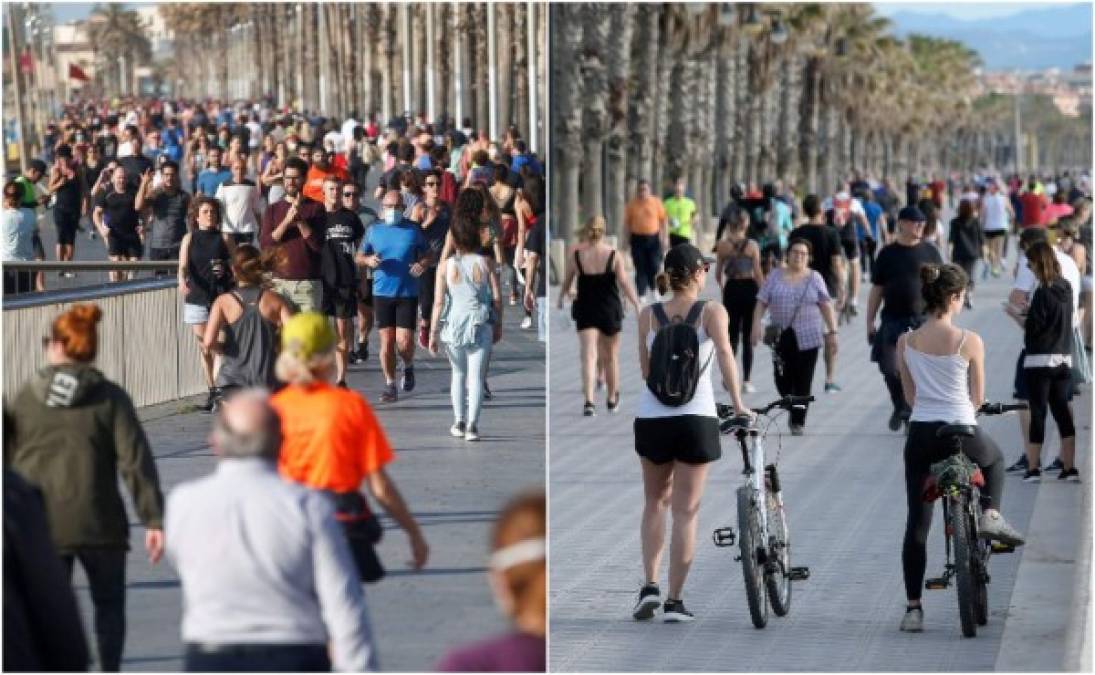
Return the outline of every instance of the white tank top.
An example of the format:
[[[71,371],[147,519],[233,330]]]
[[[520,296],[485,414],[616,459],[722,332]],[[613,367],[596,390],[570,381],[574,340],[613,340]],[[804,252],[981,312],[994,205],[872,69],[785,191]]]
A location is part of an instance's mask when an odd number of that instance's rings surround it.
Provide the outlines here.
[[[699,343],[699,362],[701,366],[706,365],[700,375],[693,398],[685,405],[674,407],[664,405],[653,394],[643,381],[641,388],[636,414],[636,418],[658,418],[691,415],[717,417],[717,412],[710,373],[719,366],[713,355],[714,349],[713,342],[706,333],[701,320],[697,332]],[[647,335],[647,350],[651,348],[657,331],[653,328]],[[652,322],[657,325],[656,320],[652,317]]]
[[[976,413],[969,396],[968,379],[969,363],[960,353],[966,335],[964,331],[957,353],[946,355],[934,355],[918,351],[906,343],[905,356],[907,366],[915,386],[915,400],[910,420],[921,422],[936,422],[976,424]]]

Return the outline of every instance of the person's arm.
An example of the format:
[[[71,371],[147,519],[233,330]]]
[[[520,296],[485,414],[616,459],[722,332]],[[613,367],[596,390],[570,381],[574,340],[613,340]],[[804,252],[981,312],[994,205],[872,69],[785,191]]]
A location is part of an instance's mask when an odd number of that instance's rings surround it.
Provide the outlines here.
[[[717,241],[716,248],[715,274],[717,286],[720,290],[724,288],[724,269],[725,261],[728,256],[725,244],[729,244],[729,242]]]
[[[149,189],[151,185],[152,174],[152,170],[148,169],[142,174],[135,199],[134,209],[139,213],[144,212],[145,208],[149,201],[148,196]]]
[[[221,295],[214,302],[211,307],[204,334],[202,340],[202,347],[207,351],[221,351],[222,347],[218,340],[219,334],[225,323],[223,304],[225,295]]]
[[[896,358],[904,397],[908,405],[911,407],[915,404],[915,384],[908,369],[905,356],[905,352],[908,332],[899,337],[896,349]],[[973,376],[971,367],[971,386]]]
[[[446,234],[445,241],[440,255],[439,262],[446,260],[451,256],[455,246],[451,230],[451,228]]]
[[[280,243],[290,227],[294,224],[299,214],[298,209],[302,196],[298,194],[296,200],[292,202],[284,217],[273,229],[270,235],[271,243]],[[298,227],[302,236],[306,236],[303,231]]]
[[[100,235],[105,241],[108,233],[103,220],[103,216],[104,210],[102,206],[96,204],[92,214],[93,223]]]
[[[623,290],[625,296],[634,308],[637,316],[641,308],[640,302],[633,281],[626,272],[625,267],[620,255],[615,256],[613,264],[618,286]]]
[[[577,274],[577,271],[573,262],[573,258],[577,253],[576,249],[569,252],[564,261],[565,268],[564,279],[559,291],[559,295],[557,305],[558,310],[564,308],[564,301],[570,294],[571,287]]]
[[[762,319],[768,307],[767,302],[758,299],[755,306],[750,341],[754,347],[760,343],[763,333]]]
[[[434,302],[431,310],[429,350],[435,356],[439,351],[439,340],[441,328],[440,323],[440,316],[443,309],[445,294],[447,287],[448,261],[446,260],[439,263],[435,276]]]
[[[387,474],[384,468],[380,468],[374,472],[368,474],[366,478],[366,486],[373,497],[398,524],[407,534],[410,540],[414,569],[420,569],[426,564],[429,553],[429,548],[417,523],[407,507],[397,487]]]
[[[113,420],[113,440],[118,470],[126,483],[138,516],[146,528],[145,545],[152,565],[158,563],[163,553],[163,525],[164,499],[149,442],[130,399],[123,390],[117,388],[113,396],[114,411]]]
[[[740,383],[735,357],[728,336],[728,316],[726,310],[721,304],[710,302],[705,305],[705,311],[707,315],[705,330],[713,341],[716,354],[723,377],[724,385],[730,396],[736,412],[742,415],[749,410],[741,398]]]
[[[524,303],[525,309],[531,312],[535,309],[536,303],[536,298],[535,291],[537,280],[539,254],[531,251],[526,251],[526,264],[525,273],[526,283]]]
[[[971,403],[975,409],[979,409],[985,400],[984,383],[984,347],[983,342],[978,334],[968,330],[963,347],[963,351],[970,361],[969,374],[969,391]]]
[[[494,255],[494,261],[496,265],[501,266],[505,264],[504,262],[505,258],[503,252],[499,237],[493,237],[493,242],[492,246]]]
[[[59,164],[55,164],[51,171],[49,180],[46,189],[48,193],[54,193],[63,185],[65,181]]]
[[[649,349],[646,343],[648,334],[651,329],[651,325],[653,321],[653,313],[652,306],[647,306],[640,311],[637,322],[638,326],[638,345],[640,368],[644,382],[649,375]]]
[[[873,342],[876,331],[875,320],[881,305],[884,289],[882,285],[873,284],[869,293],[866,317],[867,338],[869,343]]]
[[[501,285],[499,279],[499,267],[492,265],[490,260],[486,260],[489,283],[491,290],[492,304],[494,309],[495,319],[492,328],[492,342],[495,344],[501,340],[503,327],[504,307],[501,294]]]
[[[184,296],[188,294],[190,290],[188,280],[188,252],[191,236],[188,231],[181,240],[177,274],[179,293]]]

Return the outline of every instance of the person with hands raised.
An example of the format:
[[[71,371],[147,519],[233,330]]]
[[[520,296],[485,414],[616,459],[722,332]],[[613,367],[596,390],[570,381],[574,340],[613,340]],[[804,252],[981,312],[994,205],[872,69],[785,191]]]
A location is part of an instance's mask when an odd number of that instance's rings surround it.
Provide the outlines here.
[[[301,191],[308,168],[306,163],[298,158],[289,158],[286,162],[283,174],[284,199],[270,205],[263,213],[259,239],[263,249],[279,247],[284,253],[273,273],[273,288],[291,303],[296,311],[323,311],[323,287],[321,271],[321,256],[325,241],[326,214],[323,205],[304,196]]]

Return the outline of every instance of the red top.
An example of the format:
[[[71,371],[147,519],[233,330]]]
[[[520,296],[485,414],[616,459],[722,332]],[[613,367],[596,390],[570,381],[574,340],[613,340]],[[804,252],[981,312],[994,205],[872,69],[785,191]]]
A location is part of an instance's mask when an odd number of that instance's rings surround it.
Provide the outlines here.
[[[1045,206],[1045,198],[1030,191],[1026,191],[1020,196],[1021,212],[1022,219],[1021,223],[1023,227],[1044,227],[1043,217],[1043,213]]]
[[[278,243],[273,240],[272,233],[285,217],[290,207],[289,203],[283,199],[271,204],[263,214],[259,240],[263,249],[279,245],[284,251],[286,256],[285,262],[274,272],[277,278],[288,280],[320,279],[320,256],[325,236],[326,213],[323,204],[310,199],[304,198],[298,212],[297,222],[302,221],[311,226],[311,235],[306,239],[301,235],[301,231],[294,225],[290,225]]]

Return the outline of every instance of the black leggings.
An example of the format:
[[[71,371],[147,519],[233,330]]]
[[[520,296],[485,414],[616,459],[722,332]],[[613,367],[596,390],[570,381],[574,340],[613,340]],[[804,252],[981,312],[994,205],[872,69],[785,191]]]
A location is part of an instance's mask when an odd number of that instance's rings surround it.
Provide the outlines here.
[[[1026,368],[1024,372],[1028,393],[1028,400],[1030,415],[1029,443],[1043,445],[1045,437],[1045,423],[1047,415],[1047,404],[1057,424],[1062,439],[1076,436],[1072,414],[1068,404],[1069,394],[1072,384],[1069,366],[1062,365],[1055,368]]]
[[[923,498],[924,483],[930,472],[930,465],[951,455],[948,441],[936,437],[936,430],[946,423],[940,422],[914,422],[910,423],[904,454],[908,516],[902,551],[902,560],[907,597],[911,600],[920,600],[927,560],[926,545],[933,515],[934,502],[925,502]],[[982,505],[986,508],[1000,508],[1005,475],[1004,461],[998,445],[979,426],[973,438],[963,438],[962,446],[964,453],[982,469],[985,479],[985,486],[982,492]]]
[[[809,396],[820,349],[816,347],[808,350],[794,350],[793,352],[776,355],[773,351],[773,358],[783,361],[774,368],[775,382],[778,392],[782,396],[790,395],[801,396]],[[794,407],[790,413],[790,423],[800,425],[805,425],[807,413],[807,407]]]
[[[758,286],[754,279],[731,279],[726,280],[723,295],[723,303],[729,316],[729,339],[732,348],[737,352],[739,339],[741,337],[742,375],[743,381],[749,381],[753,362],[753,349],[751,338],[754,312],[757,300]]]
[[[79,560],[88,580],[94,608],[94,630],[97,641],[101,670],[105,672],[119,672],[123,650],[126,628],[125,603],[125,585],[126,549],[82,549],[72,554],[62,555],[61,559],[71,580],[75,560]]]

